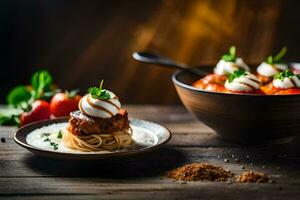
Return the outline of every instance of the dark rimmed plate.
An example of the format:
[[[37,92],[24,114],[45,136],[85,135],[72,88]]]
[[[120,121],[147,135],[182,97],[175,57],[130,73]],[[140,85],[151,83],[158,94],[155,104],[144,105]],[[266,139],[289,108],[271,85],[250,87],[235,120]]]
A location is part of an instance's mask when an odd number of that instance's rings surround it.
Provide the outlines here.
[[[46,157],[57,159],[87,160],[91,159],[105,159],[114,158],[129,157],[145,153],[157,149],[167,143],[171,138],[171,133],[168,129],[161,125],[151,122],[143,120],[130,118],[130,122],[131,126],[139,127],[140,128],[145,129],[155,138],[155,142],[153,144],[145,145],[136,145],[135,147],[121,150],[122,151],[115,151],[106,153],[100,152],[60,152],[53,150],[49,150],[40,148],[29,144],[26,140],[27,135],[33,131],[40,128],[57,123],[65,123],[69,120],[66,118],[59,118],[57,119],[47,120],[33,123],[25,126],[17,130],[17,131],[14,135],[14,139],[17,144],[25,148],[35,154]]]

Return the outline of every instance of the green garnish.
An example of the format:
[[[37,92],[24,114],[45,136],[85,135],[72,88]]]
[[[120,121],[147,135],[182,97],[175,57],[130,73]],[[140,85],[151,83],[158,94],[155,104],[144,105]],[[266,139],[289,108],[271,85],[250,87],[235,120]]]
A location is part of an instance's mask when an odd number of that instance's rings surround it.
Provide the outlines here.
[[[7,100],[8,104],[15,106],[19,105],[24,102],[28,102],[31,98],[31,92],[24,86],[17,86],[11,90],[7,97]]]
[[[66,94],[68,98],[73,98],[78,94],[79,90],[80,89],[76,89],[71,91],[70,92],[66,90],[65,93]]]
[[[285,71],[280,72],[276,74],[275,73],[274,79],[284,80],[284,78],[289,78],[295,75],[294,74],[293,72],[289,70],[285,70]]]
[[[235,46],[231,46],[229,49],[228,53],[224,54],[221,58],[223,60],[227,62],[235,62],[236,60],[236,48]]]
[[[98,87],[90,87],[88,90],[89,94],[94,98],[98,99],[107,100],[111,98],[111,96],[109,92],[108,91],[108,90],[102,88],[103,84],[103,79],[100,83],[100,86]]]
[[[42,97],[43,93],[49,91],[50,89],[50,85],[52,84],[53,80],[52,76],[50,75],[48,71],[44,70],[40,70],[42,71],[36,71],[38,72],[34,73],[31,79],[32,91],[32,95],[35,99],[39,99]]]
[[[52,142],[48,137],[43,141],[46,142],[50,142],[50,144],[53,148],[55,150],[59,149],[58,148],[58,144],[54,142]],[[50,135],[50,134],[49,133],[49,135]]]
[[[231,72],[228,76],[228,80],[230,84],[234,79],[242,76],[246,74],[246,70],[242,69],[238,69],[240,70],[237,70],[232,73]]]
[[[49,137],[50,135],[50,133],[44,133],[43,132],[42,137]]]
[[[283,47],[280,51],[279,53],[274,56],[271,55],[267,57],[266,62],[267,63],[269,64],[282,63],[282,58],[286,55],[287,49],[287,47]]]
[[[0,125],[19,125],[20,123],[20,119],[18,115],[0,115]]]
[[[60,130],[57,135],[57,138],[61,139],[62,137],[62,131]]]

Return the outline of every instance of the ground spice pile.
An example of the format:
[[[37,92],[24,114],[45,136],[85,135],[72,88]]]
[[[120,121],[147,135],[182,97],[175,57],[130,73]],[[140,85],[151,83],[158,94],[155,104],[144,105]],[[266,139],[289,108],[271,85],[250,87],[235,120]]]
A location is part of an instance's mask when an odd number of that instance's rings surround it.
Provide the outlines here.
[[[167,176],[169,178],[180,181],[197,181],[201,180],[216,181],[228,181],[226,180],[234,175],[229,171],[227,171],[220,167],[211,165],[206,163],[191,163],[193,164],[188,164],[173,170],[168,173]]]
[[[237,181],[243,183],[265,183],[269,181],[269,177],[266,174],[250,171],[242,173],[239,177],[238,175]]]

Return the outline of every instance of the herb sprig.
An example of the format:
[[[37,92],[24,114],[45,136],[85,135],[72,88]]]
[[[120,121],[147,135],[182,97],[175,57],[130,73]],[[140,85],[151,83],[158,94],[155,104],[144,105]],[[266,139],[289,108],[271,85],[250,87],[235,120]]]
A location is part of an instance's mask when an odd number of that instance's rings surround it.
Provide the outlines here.
[[[289,78],[295,75],[292,71],[288,70],[286,70],[281,72],[280,72],[276,74],[275,73],[274,79],[284,80],[284,78]]]
[[[223,60],[227,62],[235,62],[236,60],[236,48],[235,46],[231,46],[229,49],[228,53],[224,54],[221,58]]]
[[[270,64],[283,63],[282,60],[282,58],[286,55],[287,51],[287,47],[283,47],[280,51],[279,53],[274,56],[271,55],[267,57],[266,62],[266,63]]]
[[[57,138],[61,139],[63,137],[62,132],[61,130],[60,130],[57,135]]]
[[[103,83],[104,81],[102,80],[99,87],[91,87],[88,89],[88,93],[94,98],[98,99],[107,100],[111,98],[111,96],[108,90],[104,89],[103,88]]]
[[[54,150],[58,150],[58,146],[59,144],[54,142],[49,138],[50,134],[51,133],[44,133],[43,132],[42,137],[47,137],[42,141],[45,142],[49,142],[51,146],[52,146]],[[61,129],[58,133],[57,138],[61,138],[60,139],[62,138],[62,134]]]
[[[246,74],[246,70],[242,69],[238,69],[240,70],[237,70],[232,73],[231,72],[228,76],[228,80],[230,84],[235,78],[238,78]]]

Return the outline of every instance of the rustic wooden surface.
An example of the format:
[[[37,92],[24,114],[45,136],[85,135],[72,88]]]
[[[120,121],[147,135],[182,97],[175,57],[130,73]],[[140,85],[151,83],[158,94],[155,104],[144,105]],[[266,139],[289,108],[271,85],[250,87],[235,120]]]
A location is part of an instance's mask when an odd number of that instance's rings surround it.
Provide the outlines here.
[[[199,122],[195,121],[192,117],[182,106],[152,106],[126,106],[131,116],[158,122],[168,127],[173,132],[173,138],[167,145],[159,150],[140,157],[125,159],[102,161],[63,161],[37,157],[14,143],[12,137],[16,128],[10,127],[0,127],[0,137],[5,138],[5,142],[0,142],[0,199],[82,199],[86,198],[91,199],[147,199],[196,199],[200,198],[207,199],[300,199],[300,170],[300,143],[297,139],[287,144],[267,144],[258,146],[244,147],[223,141],[216,136],[214,132]],[[233,180],[226,182],[175,182],[165,177],[166,172],[183,164],[193,162],[205,162],[221,166],[237,175],[246,170],[252,170],[267,173],[275,183],[257,184],[245,184],[237,183]],[[230,162],[223,162],[226,157]],[[239,162],[234,160],[239,158]],[[241,169],[242,165],[246,169]]]

